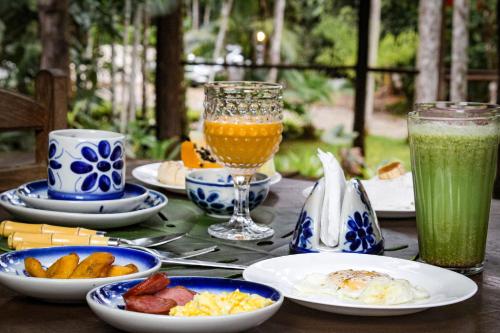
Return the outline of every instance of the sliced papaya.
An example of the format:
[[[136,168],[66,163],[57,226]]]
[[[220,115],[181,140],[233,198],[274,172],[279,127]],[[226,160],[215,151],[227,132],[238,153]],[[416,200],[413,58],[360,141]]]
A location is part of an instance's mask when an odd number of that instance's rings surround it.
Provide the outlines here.
[[[184,141],[181,145],[181,158],[183,162],[185,167],[190,168],[221,168],[221,165],[217,164],[214,159],[206,148],[202,147],[198,149],[197,148],[196,144],[190,141]]]

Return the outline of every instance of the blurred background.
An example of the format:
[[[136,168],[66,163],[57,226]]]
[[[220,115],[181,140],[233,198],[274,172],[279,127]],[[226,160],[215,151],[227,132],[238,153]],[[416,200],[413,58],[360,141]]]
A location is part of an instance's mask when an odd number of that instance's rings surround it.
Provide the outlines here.
[[[315,152],[318,147],[336,153],[350,176],[370,177],[378,165],[391,160],[400,160],[410,170],[405,116],[416,100],[467,100],[481,102],[495,102],[497,98],[497,0],[268,0],[18,0],[0,2],[0,86],[33,96],[35,75],[42,68],[59,68],[69,75],[68,127],[104,129],[128,133],[128,157],[140,159],[177,159],[182,138],[198,126],[204,100],[203,83],[214,80],[252,80],[281,82],[284,86],[285,124],[284,140],[275,159],[277,170],[285,175],[304,178],[318,178],[322,171]],[[0,133],[0,163],[11,163],[12,159],[23,159],[24,153],[33,149],[34,135],[23,132]]]

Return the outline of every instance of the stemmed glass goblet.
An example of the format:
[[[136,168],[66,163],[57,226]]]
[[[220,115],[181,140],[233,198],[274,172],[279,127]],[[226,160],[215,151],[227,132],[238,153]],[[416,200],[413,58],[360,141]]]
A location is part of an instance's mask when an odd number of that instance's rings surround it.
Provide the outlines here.
[[[249,192],[250,182],[257,169],[270,159],[278,149],[282,132],[282,86],[274,83],[244,81],[240,82],[222,82],[206,83],[205,89],[204,135],[208,146],[217,161],[229,169],[232,176],[235,188],[235,205],[233,214],[229,222],[211,225],[208,229],[209,234],[218,238],[234,240],[256,240],[270,237],[274,234],[274,230],[268,226],[255,223],[250,216],[249,207]]]

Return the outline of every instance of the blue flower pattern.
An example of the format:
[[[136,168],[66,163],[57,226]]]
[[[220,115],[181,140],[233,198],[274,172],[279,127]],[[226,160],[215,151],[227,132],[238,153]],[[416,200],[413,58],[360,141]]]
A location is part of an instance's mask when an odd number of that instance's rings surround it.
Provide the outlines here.
[[[311,250],[312,248],[311,238],[313,235],[313,223],[312,218],[308,215],[306,210],[302,210],[297,223],[292,240],[292,248],[296,250]]]
[[[121,186],[122,180],[122,172],[124,164],[123,159],[123,149],[121,145],[116,145],[112,150],[110,143],[106,140],[101,140],[96,147],[97,151],[88,145],[84,145],[81,149],[82,160],[72,162],[70,168],[75,174],[86,175],[80,186],[81,191],[86,192],[94,191],[99,189],[103,192],[108,192],[112,185],[117,189]],[[74,185],[78,188],[79,181]]]
[[[202,188],[197,188],[197,191],[191,190],[188,193],[188,195],[193,202],[198,206],[206,211],[211,214],[224,215],[230,215],[234,210],[235,199],[234,198],[228,206],[218,200],[220,196],[219,193],[215,192],[206,193]],[[261,190],[258,194],[252,191],[249,192],[249,209],[252,210],[260,204],[264,199],[265,190]]]
[[[59,177],[58,173],[57,171],[62,168],[62,164],[57,160],[63,155],[64,151],[63,149],[57,156],[58,143],[56,140],[52,140],[49,144],[48,155],[48,181],[51,186],[54,186],[56,183],[56,175],[58,179]]]
[[[349,244],[349,251],[354,252],[367,253],[378,252],[377,247],[376,240],[374,235],[374,231],[369,215],[366,211],[362,213],[356,211],[353,215],[348,217],[347,226],[349,231],[345,235],[345,244]]]

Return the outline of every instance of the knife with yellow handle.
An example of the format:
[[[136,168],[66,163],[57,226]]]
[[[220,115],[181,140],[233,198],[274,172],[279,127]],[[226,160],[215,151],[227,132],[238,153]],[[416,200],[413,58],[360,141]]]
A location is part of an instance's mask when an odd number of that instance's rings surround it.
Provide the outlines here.
[[[29,233],[24,232],[15,232],[10,234],[7,241],[9,248],[16,248],[17,245],[24,242],[42,244],[46,244],[46,246],[61,245],[111,245],[116,242],[107,237],[96,235],[80,235],[58,234]]]
[[[91,235],[103,235],[105,232],[87,229],[78,227],[76,228],[56,226],[47,224],[35,224],[23,223],[6,220],[0,223],[0,236],[7,237],[15,232],[35,233],[52,234],[59,234],[78,235],[82,236]]]
[[[20,232],[16,232],[9,235],[7,243],[9,248],[13,249],[22,243],[28,243],[43,244],[47,247],[51,246],[74,245],[92,245],[109,246],[132,245],[147,247],[155,247],[178,239],[184,236],[184,233],[169,234],[155,237],[148,237],[131,240],[122,238],[108,237],[97,235],[84,235],[52,234],[30,233]]]
[[[40,243],[24,242],[20,242],[22,243],[18,243],[15,247],[15,250],[23,250],[35,248],[42,248],[49,247],[51,246],[46,244]]]

